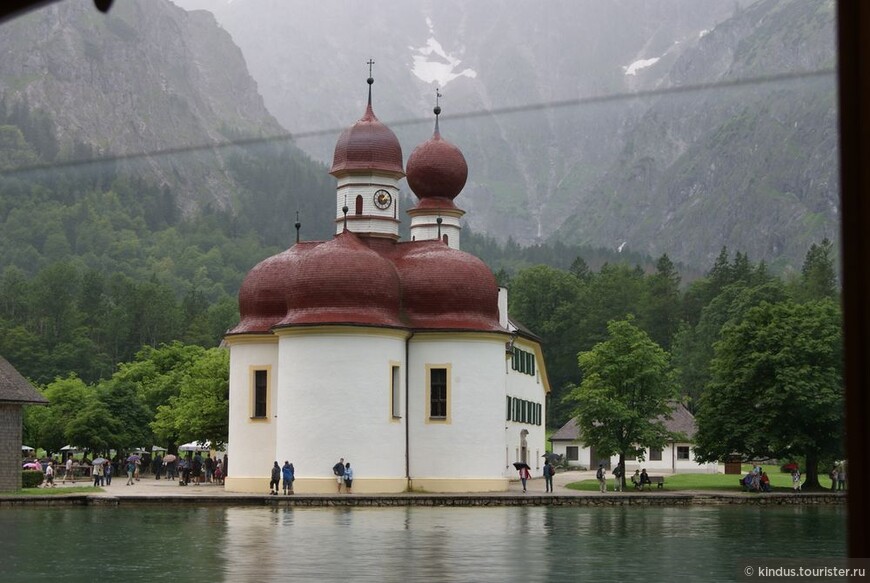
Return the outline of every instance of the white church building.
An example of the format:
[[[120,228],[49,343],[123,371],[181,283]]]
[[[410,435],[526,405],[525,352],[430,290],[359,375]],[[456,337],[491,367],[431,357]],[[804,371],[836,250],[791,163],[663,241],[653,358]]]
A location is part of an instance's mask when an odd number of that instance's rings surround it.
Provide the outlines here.
[[[460,250],[461,218],[464,214],[453,202],[466,183],[468,168],[460,149],[441,138],[436,105],[434,135],[414,150],[405,167],[398,137],[373,114],[370,77],[368,105],[362,118],[339,136],[330,173],[336,178],[335,237],[326,241],[303,241],[255,266],[247,275],[239,293],[240,323],[224,337],[230,351],[229,473],[225,483],[228,491],[266,493],[273,461],[294,463],[296,493],[334,493],[337,489],[331,467],[342,457],[354,468],[353,493],[504,491],[516,473],[513,462],[524,461],[540,474],[545,448],[545,399],[549,387],[539,339],[507,318],[507,290],[498,287],[491,270],[478,258]],[[411,241],[399,241],[399,182],[404,177],[419,201],[409,211]]]

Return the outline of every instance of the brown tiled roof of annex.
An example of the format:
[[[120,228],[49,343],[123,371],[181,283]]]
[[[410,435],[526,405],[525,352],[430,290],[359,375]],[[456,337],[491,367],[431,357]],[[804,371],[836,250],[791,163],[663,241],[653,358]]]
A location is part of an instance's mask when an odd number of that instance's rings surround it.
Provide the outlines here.
[[[48,400],[37,391],[30,382],[25,379],[6,359],[0,356],[0,402],[5,403],[40,404],[47,404]]]

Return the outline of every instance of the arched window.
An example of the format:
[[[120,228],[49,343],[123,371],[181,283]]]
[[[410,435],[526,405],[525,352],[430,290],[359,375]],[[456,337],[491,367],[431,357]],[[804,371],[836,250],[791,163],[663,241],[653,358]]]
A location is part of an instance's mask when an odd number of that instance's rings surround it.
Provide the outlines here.
[[[449,239],[447,234],[443,234],[442,239],[444,243],[449,245]]]
[[[362,195],[358,195],[356,198],[355,205],[355,214],[357,215],[361,215],[363,211],[363,199]]]

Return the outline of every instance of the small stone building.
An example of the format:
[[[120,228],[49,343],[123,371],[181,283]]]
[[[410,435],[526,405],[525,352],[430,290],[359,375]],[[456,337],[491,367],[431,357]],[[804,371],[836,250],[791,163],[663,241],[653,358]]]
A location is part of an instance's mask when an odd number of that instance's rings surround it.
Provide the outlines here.
[[[17,490],[21,488],[21,473],[22,413],[24,405],[33,404],[43,405],[48,403],[47,399],[40,394],[10,363],[0,356],[0,492]]]

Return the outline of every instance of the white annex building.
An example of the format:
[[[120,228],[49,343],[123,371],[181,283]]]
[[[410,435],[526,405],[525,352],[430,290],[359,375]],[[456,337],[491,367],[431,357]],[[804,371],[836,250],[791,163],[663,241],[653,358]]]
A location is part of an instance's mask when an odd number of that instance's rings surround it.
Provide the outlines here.
[[[239,294],[241,322],[225,336],[230,352],[229,472],[225,489],[240,492],[266,492],[273,461],[291,460],[296,470],[296,493],[334,493],[337,489],[331,468],[341,457],[352,464],[354,493],[503,491],[516,473],[512,462],[523,461],[539,471],[545,449],[545,397],[549,390],[539,339],[507,319],[507,290],[498,288],[493,274],[480,259],[460,250],[460,220],[464,213],[453,202],[466,183],[467,165],[460,150],[440,137],[437,106],[434,135],[414,150],[405,167],[398,138],[373,114],[370,77],[368,106],[362,118],[339,136],[330,173],[337,179],[334,238],[327,241],[305,241],[259,263],[247,275]],[[409,210],[411,241],[399,241],[399,181],[404,177],[419,202]]]

